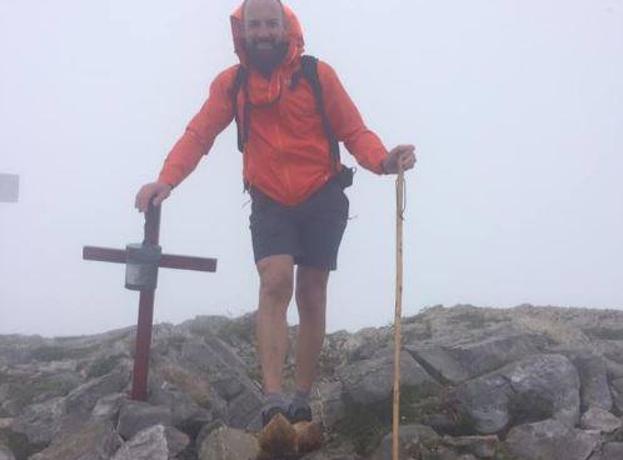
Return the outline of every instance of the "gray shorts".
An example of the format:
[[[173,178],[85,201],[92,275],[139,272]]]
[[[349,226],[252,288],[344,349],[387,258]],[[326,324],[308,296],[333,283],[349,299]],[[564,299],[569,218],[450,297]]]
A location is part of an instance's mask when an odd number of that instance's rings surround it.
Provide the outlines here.
[[[273,255],[292,255],[296,264],[321,269],[333,270],[337,269],[337,259],[339,248],[348,219],[349,201],[342,188],[336,181],[332,179],[301,204],[294,206],[285,206],[275,201],[257,189],[252,188],[250,192],[252,199],[252,211],[250,217],[250,224],[255,262]]]

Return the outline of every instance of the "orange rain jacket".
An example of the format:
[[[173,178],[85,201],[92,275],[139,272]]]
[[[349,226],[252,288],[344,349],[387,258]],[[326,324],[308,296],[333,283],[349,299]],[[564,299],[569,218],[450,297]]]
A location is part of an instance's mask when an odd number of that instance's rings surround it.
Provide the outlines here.
[[[289,84],[293,74],[300,68],[300,58],[304,50],[304,40],[300,23],[291,9],[285,7],[289,30],[289,48],[283,63],[268,79],[251,69],[248,76],[248,95],[253,106],[250,113],[249,132],[243,157],[245,182],[285,205],[296,205],[303,201],[327,182],[334,173],[331,153],[312,90],[305,78],[300,80],[294,91]],[[194,170],[203,155],[208,153],[216,136],[226,128],[234,118],[231,90],[239,66],[232,66],[218,75],[211,85],[208,98],[167,157],[159,177],[160,181],[176,186]],[[361,166],[378,174],[382,173],[382,162],[388,151],[377,136],[365,126],[360,114],[340,82],[334,70],[326,63],[318,61],[318,73],[323,92],[326,113],[336,136],[355,157]],[[242,32],[242,8],[238,7],[231,17],[234,46],[242,66],[247,60]],[[244,90],[238,93],[238,110],[244,108]]]

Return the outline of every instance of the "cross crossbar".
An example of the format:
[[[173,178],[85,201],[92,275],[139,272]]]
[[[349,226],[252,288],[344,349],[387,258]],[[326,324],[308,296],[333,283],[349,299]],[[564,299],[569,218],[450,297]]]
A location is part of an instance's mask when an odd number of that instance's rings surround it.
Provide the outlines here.
[[[149,208],[145,214],[144,239],[141,245],[129,245],[126,250],[89,246],[83,247],[83,259],[87,260],[126,264],[126,288],[140,291],[138,320],[136,338],[136,348],[134,362],[132,390],[132,399],[143,401],[147,399],[147,385],[149,362],[149,355],[153,325],[153,315],[157,274],[158,268],[167,268],[208,272],[215,272],[217,267],[217,259],[165,254],[161,254],[159,245],[160,217],[160,206],[156,207],[150,204]],[[130,283],[128,283],[129,274],[135,275],[136,281],[130,276]]]
[[[206,258],[166,254],[162,254],[159,264],[159,268],[166,268],[207,272],[215,272],[217,267],[217,260],[212,258]],[[125,264],[127,261],[127,251],[125,250],[107,248],[91,246],[85,246],[83,249],[83,259],[86,260]]]

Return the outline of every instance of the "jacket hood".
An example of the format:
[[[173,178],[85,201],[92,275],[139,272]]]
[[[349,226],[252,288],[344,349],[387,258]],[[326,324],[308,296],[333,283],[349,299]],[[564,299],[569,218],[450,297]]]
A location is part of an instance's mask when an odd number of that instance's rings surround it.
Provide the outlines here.
[[[281,67],[290,67],[304,53],[304,40],[302,28],[297,17],[290,7],[283,5],[287,31],[287,39],[289,43],[288,53]],[[243,5],[240,5],[232,14],[230,18],[235,52],[238,56],[241,64],[246,66],[248,62],[243,29],[244,20],[243,15]]]

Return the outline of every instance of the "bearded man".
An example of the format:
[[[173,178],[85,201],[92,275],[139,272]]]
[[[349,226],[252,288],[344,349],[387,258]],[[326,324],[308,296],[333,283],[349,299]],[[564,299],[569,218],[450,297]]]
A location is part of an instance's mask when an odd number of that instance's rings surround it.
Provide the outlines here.
[[[278,0],[247,0],[231,16],[234,46],[240,62],[219,74],[211,84],[208,98],[167,157],[157,181],[143,186],[136,196],[136,207],[143,213],[151,202],[158,206],[182,180],[192,172],[203,156],[208,153],[216,137],[235,119],[239,128],[239,147],[243,152],[243,177],[252,199],[250,225],[255,261],[260,280],[256,328],[259,360],[261,364],[265,405],[261,411],[264,426],[279,412],[293,422],[312,419],[309,401],[318,359],[324,339],[327,286],[330,272],[336,269],[338,251],[348,218],[348,199],[343,191],[353,177],[351,171],[343,166],[336,157],[337,141],[341,142],[362,167],[377,174],[396,174],[399,169],[411,169],[416,162],[414,145],[401,145],[388,152],[377,135],[365,126],[361,116],[332,68],[324,62],[303,56],[304,44],[302,29],[293,11]],[[288,345],[286,312],[294,292],[300,320],[296,352],[295,393],[290,399],[283,394],[282,373]],[[305,71],[305,62],[313,62],[313,69]]]

